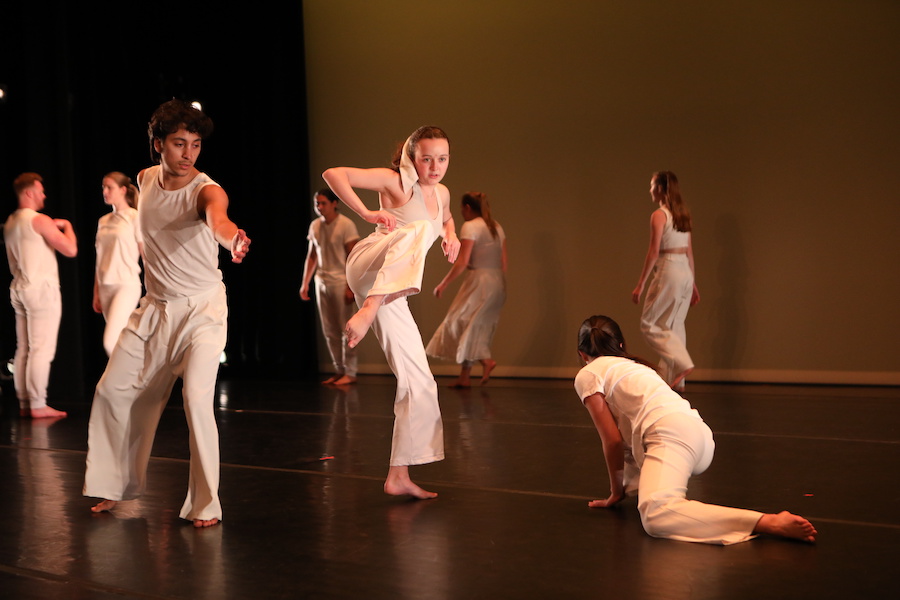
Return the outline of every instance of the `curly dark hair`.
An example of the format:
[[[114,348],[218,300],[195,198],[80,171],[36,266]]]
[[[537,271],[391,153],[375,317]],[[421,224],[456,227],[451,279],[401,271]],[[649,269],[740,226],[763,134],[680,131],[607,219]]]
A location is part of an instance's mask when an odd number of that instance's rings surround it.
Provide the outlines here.
[[[177,99],[173,99],[162,104],[154,111],[148,124],[148,129],[151,157],[155,162],[159,162],[160,156],[154,146],[154,140],[158,139],[162,141],[169,135],[183,128],[192,133],[196,133],[203,139],[209,138],[213,131],[213,122],[207,115],[187,101]]]

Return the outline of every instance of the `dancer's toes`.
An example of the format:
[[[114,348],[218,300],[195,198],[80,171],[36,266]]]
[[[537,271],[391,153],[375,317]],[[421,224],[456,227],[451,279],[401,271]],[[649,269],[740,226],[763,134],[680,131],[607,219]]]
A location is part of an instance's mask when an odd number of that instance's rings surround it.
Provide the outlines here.
[[[116,505],[118,501],[110,500],[102,500],[102,501],[92,507],[91,506],[91,511],[95,513],[107,512],[112,510]]]
[[[357,378],[346,375],[343,375],[332,382],[333,385],[349,385],[357,383]]]
[[[199,519],[193,519],[193,526],[196,528],[204,528],[214,526],[220,523],[220,519],[215,518],[207,520]]]
[[[775,514],[769,514],[765,515],[760,519],[756,530],[761,533],[765,533],[812,543],[816,538],[818,532],[812,523],[803,517],[785,511]]]
[[[341,375],[334,375],[322,381],[321,384],[326,385],[332,384],[336,383],[340,376]]]
[[[30,415],[32,419],[47,418],[62,418],[67,416],[66,412],[55,409],[49,406],[30,410]]]

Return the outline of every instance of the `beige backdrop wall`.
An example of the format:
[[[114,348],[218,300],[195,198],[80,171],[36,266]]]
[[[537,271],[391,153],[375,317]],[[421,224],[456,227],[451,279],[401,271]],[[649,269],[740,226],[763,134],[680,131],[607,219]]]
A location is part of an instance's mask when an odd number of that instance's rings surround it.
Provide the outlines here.
[[[703,300],[688,314],[688,343],[697,367],[695,380],[900,384],[898,352],[900,280],[898,228],[900,55],[900,4],[891,0],[740,0],[729,2],[466,0],[428,3],[399,0],[305,0],[304,5],[313,176],[330,166],[386,167],[394,146],[421,124],[438,124],[450,134],[452,160],[447,178],[458,228],[460,196],[467,190],[485,191],[509,237],[508,299],[494,343],[498,377],[571,377],[577,369],[574,338],[583,318],[601,312],[620,321],[632,351],[655,359],[638,332],[639,308],[629,301],[646,250],[651,210],[648,185],[653,170],[674,170],[693,214],[697,278]],[[451,298],[436,299],[430,292],[449,267],[436,244],[428,258],[424,292],[410,301],[426,343],[444,315]],[[374,336],[360,346],[364,372],[388,372]],[[456,373],[456,365],[434,362],[435,374]],[[356,218],[363,236],[373,228]],[[374,207],[375,196],[362,196]]]

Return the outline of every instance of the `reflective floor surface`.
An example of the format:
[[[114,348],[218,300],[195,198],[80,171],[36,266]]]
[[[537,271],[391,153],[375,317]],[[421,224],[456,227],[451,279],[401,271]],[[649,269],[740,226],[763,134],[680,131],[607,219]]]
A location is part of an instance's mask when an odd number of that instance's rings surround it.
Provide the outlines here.
[[[643,532],[633,499],[614,510],[589,510],[587,501],[608,493],[600,442],[569,381],[495,379],[486,387],[455,391],[440,377],[447,460],[410,470],[419,484],[440,494],[435,501],[411,501],[382,494],[392,427],[393,378],[364,375],[357,385],[342,389],[295,381],[225,380],[220,383],[217,403],[221,437],[223,524],[201,531],[177,517],[187,485],[187,430],[177,396],[163,415],[150,465],[148,494],[138,500],[121,503],[113,513],[93,515],[81,494],[90,399],[51,402],[71,415],[55,422],[20,419],[7,390],[0,419],[0,599],[118,599],[421,598],[425,599],[566,598],[655,599],[900,598],[900,584],[895,572],[900,541],[900,388],[690,384],[686,395],[715,431],[718,452],[710,470],[690,482],[689,498],[770,512],[786,509],[809,517],[820,531],[816,545],[762,538],[728,548],[652,539]]]

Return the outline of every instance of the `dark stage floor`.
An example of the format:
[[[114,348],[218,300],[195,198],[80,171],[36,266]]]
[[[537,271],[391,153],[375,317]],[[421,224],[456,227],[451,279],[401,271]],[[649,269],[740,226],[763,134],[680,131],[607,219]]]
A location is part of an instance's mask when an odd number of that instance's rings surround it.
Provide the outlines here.
[[[415,480],[440,494],[437,500],[417,502],[384,496],[381,489],[389,452],[394,388],[391,377],[365,376],[350,389],[325,388],[314,383],[237,380],[220,383],[223,524],[199,531],[177,517],[187,483],[187,433],[179,400],[164,413],[150,467],[150,489],[143,499],[120,504],[115,513],[92,515],[91,500],[81,497],[89,403],[52,401],[71,416],[53,423],[18,419],[8,393],[0,423],[0,598],[55,599],[183,598],[188,599],[349,598],[580,598],[649,599],[900,598],[896,568],[900,535],[900,428],[900,388],[880,388],[691,384],[686,395],[715,431],[718,449],[711,469],[691,482],[690,498],[766,511],[788,510],[810,517],[820,532],[816,545],[762,538],[727,548],[652,539],[643,532],[633,500],[614,510],[590,510],[586,502],[608,492],[599,439],[568,381],[494,380],[488,387],[462,391],[441,387],[447,454],[444,462],[411,469]]]

